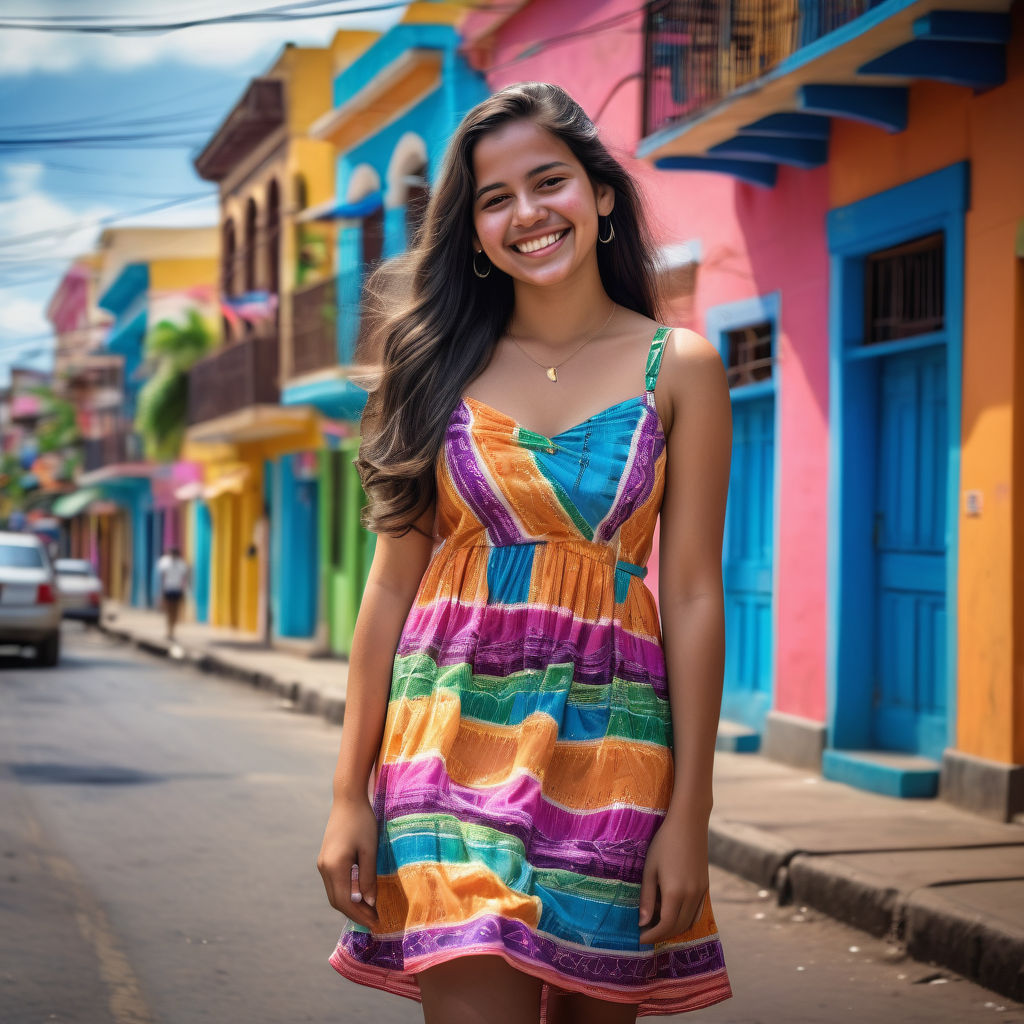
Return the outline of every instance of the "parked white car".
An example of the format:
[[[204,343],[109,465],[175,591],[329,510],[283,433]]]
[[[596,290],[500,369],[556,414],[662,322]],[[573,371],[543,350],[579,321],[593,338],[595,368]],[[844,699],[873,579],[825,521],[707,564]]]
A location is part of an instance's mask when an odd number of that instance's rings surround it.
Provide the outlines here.
[[[37,664],[48,667],[54,666],[59,662],[61,614],[55,573],[43,542],[31,533],[0,532],[0,644],[35,648]]]
[[[102,583],[90,562],[83,559],[59,558],[54,562],[63,617],[82,620],[95,624],[100,621],[102,605]]]

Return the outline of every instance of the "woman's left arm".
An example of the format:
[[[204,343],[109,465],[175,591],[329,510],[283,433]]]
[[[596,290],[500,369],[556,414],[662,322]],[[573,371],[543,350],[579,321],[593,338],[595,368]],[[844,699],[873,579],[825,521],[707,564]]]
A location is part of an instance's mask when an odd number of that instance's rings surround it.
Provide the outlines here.
[[[675,769],[673,795],[665,818],[649,848],[641,890],[640,941],[651,944],[687,930],[697,917],[708,887],[708,820],[711,812],[713,760],[721,703],[725,648],[722,546],[732,447],[731,403],[724,364],[712,344],[691,330],[675,329],[664,354],[659,382],[668,393],[672,413],[667,442],[666,480],[661,517],[659,569],[659,598],[672,718]]]

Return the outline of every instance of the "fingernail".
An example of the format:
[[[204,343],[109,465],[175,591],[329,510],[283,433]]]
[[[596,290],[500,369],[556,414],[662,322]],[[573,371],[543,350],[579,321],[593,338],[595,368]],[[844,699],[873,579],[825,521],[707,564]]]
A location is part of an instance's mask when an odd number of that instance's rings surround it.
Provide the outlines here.
[[[358,903],[362,901],[362,895],[357,892],[351,895],[351,899],[353,903]]]
[[[369,906],[374,907],[375,905],[375,897],[372,895],[368,895],[366,898],[366,902]]]

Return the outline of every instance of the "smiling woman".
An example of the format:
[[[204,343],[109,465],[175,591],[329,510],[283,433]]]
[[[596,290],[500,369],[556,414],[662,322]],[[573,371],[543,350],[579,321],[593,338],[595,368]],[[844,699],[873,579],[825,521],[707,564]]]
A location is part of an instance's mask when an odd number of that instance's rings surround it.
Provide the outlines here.
[[[672,1014],[722,1001],[732,994],[708,889],[707,837],[713,751],[721,693],[724,618],[720,566],[731,435],[724,367],[707,340],[658,323],[652,285],[653,256],[635,184],[606,150],[582,109],[557,86],[530,83],[505,89],[469,112],[454,136],[412,256],[384,267],[373,279],[382,302],[369,335],[381,366],[371,375],[358,466],[370,500],[365,522],[380,534],[355,628],[345,725],[335,778],[335,798],[317,863],[332,905],[349,917],[330,962],[345,977],[422,1001],[427,1024],[632,1022],[638,1014]],[[653,596],[643,583],[659,512],[662,530],[664,636]]]

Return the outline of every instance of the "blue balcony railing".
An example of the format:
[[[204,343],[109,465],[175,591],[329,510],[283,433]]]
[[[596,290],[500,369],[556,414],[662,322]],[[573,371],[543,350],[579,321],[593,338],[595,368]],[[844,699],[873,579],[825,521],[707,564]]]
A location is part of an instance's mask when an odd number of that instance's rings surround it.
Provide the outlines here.
[[[803,47],[858,18],[883,0],[672,0],[655,0],[647,10],[645,34],[644,136],[648,136],[680,122],[692,120],[732,92],[762,76]]]

